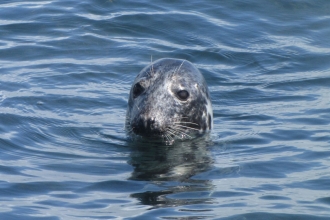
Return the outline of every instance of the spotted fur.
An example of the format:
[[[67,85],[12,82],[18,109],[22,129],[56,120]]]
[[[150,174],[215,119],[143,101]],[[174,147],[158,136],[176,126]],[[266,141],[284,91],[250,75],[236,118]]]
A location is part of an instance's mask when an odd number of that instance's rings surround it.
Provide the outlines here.
[[[213,125],[213,114],[208,87],[201,73],[190,62],[185,60],[165,58],[156,61],[143,69],[137,76],[130,91],[126,119],[126,130],[130,136],[136,136],[161,138],[168,144],[172,144],[175,139],[189,139],[212,129]],[[187,91],[189,96],[186,100],[180,99],[180,90],[184,99],[187,93],[181,91]]]

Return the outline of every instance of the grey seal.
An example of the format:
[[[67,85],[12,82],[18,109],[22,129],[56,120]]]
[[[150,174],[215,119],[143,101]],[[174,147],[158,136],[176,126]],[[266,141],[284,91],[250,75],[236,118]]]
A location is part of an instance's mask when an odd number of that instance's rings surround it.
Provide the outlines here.
[[[200,72],[193,64],[186,60],[167,58],[163,58],[152,63],[143,69],[136,77],[132,85],[129,96],[125,127],[129,136],[134,137],[138,136],[150,139],[155,139],[163,141],[167,144],[173,144],[175,140],[179,139],[183,140],[190,139],[203,134],[212,129],[213,125],[213,111],[209,91],[207,85],[203,76]]]

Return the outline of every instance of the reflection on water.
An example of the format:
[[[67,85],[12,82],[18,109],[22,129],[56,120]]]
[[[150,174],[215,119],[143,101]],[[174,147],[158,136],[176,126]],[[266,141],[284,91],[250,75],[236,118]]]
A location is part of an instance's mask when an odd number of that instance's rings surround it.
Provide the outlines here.
[[[131,160],[129,163],[134,167],[134,171],[130,179],[137,180],[167,181],[188,181],[190,177],[206,170],[213,164],[208,146],[209,143],[203,137],[198,139],[182,142],[176,142],[174,145],[170,146],[163,144],[140,142],[131,143],[132,147]]]
[[[206,171],[212,167],[213,161],[209,148],[210,143],[207,136],[192,140],[183,142],[178,142],[171,146],[154,143],[142,142],[131,143],[132,149],[129,163],[135,168],[130,178],[131,180],[146,181],[152,181],[154,184],[159,185],[168,182],[163,190],[148,191],[140,193],[133,193],[131,196],[138,199],[144,204],[157,206],[162,205],[170,206],[183,204],[187,204],[187,198],[179,199],[178,194],[189,192],[212,191],[213,186],[211,180],[202,178],[196,179],[190,178],[205,171]],[[211,199],[209,198],[198,197],[189,200],[188,204],[204,203]],[[177,198],[171,198],[170,194],[175,194]],[[171,186],[170,182],[181,182],[174,184]]]
[[[330,1],[297,1],[275,0],[263,4],[259,1],[175,1],[113,1],[107,0],[67,1],[63,0],[41,1],[3,0],[0,4],[0,173],[0,219],[122,219],[126,218],[155,219],[329,219],[330,213],[330,138],[329,134],[330,116],[329,97],[330,73],[329,15]],[[123,128],[129,90],[138,72],[152,60],[168,57],[190,60],[203,73],[210,90],[214,113],[214,125],[212,143],[207,139],[179,142],[172,146],[166,146],[141,142],[127,142]]]

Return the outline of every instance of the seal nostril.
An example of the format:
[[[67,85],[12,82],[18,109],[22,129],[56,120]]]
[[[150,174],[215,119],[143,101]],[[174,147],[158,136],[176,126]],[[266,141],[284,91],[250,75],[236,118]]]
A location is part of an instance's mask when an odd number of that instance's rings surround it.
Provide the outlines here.
[[[155,125],[155,118],[149,118],[147,121],[147,128],[152,129],[154,129]]]

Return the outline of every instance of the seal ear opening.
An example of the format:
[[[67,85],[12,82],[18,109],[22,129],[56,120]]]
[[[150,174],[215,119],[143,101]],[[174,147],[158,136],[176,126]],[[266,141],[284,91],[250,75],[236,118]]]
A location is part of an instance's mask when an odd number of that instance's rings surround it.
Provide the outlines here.
[[[140,83],[136,83],[133,88],[133,97],[134,99],[143,93],[145,89]]]

